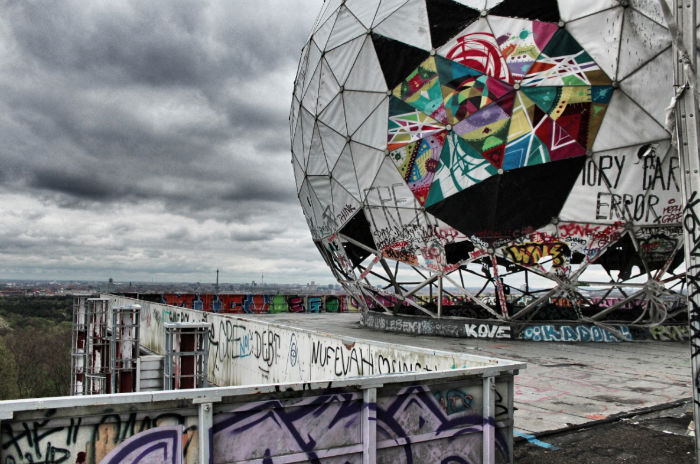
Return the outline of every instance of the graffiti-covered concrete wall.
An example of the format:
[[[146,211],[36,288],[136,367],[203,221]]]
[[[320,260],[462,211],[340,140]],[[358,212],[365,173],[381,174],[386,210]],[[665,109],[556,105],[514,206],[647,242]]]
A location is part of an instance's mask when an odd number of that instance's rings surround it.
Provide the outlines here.
[[[1,402],[0,459],[3,464],[38,463],[116,464],[261,462],[386,463],[501,463],[512,462],[513,405],[512,366],[510,371],[504,368],[462,369],[442,374],[395,375],[330,382],[250,387],[233,387],[165,392],[86,396]]]
[[[336,337],[229,315],[211,313],[140,301],[142,342],[155,352],[163,353],[164,322],[206,321],[210,325],[209,340],[211,345],[208,374],[213,384],[237,386],[112,395],[100,395],[0,402],[0,460],[3,464],[36,463],[112,464],[261,462],[374,463],[458,462],[512,463],[513,409],[513,377],[524,364],[503,360]],[[129,298],[109,296],[112,307],[135,303]]]
[[[280,313],[357,312],[362,311],[362,305],[352,297],[344,294],[319,294],[315,295],[293,294],[274,294],[252,293],[233,294],[223,293],[218,294],[206,293],[175,293],[153,294],[132,294],[126,293],[122,296],[131,297],[136,297],[140,299],[184,308],[217,313],[234,314],[251,314]]]
[[[370,311],[362,314],[363,324],[367,327],[380,330],[418,335],[435,336],[445,336],[461,338],[502,339],[554,342],[615,342],[641,340],[672,341],[689,341],[690,332],[687,324],[677,324],[667,323],[662,325],[647,327],[630,326],[623,324],[610,324],[598,325],[573,322],[532,322],[526,323],[490,321],[461,318],[447,318],[441,319],[411,316],[399,316]]]
[[[164,353],[164,322],[206,322],[210,324],[209,340],[210,350],[208,367],[210,383],[220,386],[291,382],[307,382],[320,379],[337,379],[351,377],[381,375],[405,372],[427,372],[467,367],[478,367],[500,365],[503,361],[478,356],[409,347],[357,339],[351,337],[343,338],[315,332],[233,315],[209,313],[142,301],[138,301],[141,306],[141,344],[157,353]],[[110,295],[113,307],[136,303],[136,300]]]

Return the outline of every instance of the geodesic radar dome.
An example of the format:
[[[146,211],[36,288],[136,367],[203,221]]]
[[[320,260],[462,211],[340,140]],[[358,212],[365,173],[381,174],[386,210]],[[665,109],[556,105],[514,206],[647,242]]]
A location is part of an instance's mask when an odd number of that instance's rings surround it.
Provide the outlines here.
[[[678,159],[665,126],[665,110],[672,98],[670,36],[656,1],[579,0],[541,1],[505,0],[326,0],[301,55],[290,116],[293,166],[299,198],[313,237],[337,277],[349,286],[361,283],[378,261],[390,275],[388,260],[410,266],[426,278],[433,273],[446,275],[464,265],[489,257],[492,262],[534,269],[542,275],[570,276],[578,267],[595,263],[626,278],[635,271],[667,270],[678,263],[680,208]]]

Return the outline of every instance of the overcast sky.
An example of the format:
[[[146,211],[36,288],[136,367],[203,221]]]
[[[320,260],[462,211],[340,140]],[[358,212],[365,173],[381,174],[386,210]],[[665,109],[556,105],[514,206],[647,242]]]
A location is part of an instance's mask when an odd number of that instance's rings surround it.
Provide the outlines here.
[[[259,2],[220,0],[63,0],[55,2],[0,1],[0,279],[59,279],[189,281],[213,282],[218,267],[223,282],[259,281],[262,273],[266,282],[334,282],[312,241],[296,196],[291,162],[288,120],[292,86],[300,53],[323,1],[319,0],[267,0]]]

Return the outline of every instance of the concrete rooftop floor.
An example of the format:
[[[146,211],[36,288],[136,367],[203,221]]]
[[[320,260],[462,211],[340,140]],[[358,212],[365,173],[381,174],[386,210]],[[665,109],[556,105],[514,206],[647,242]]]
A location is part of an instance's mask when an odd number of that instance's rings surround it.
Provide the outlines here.
[[[245,315],[293,327],[359,338],[447,351],[455,351],[527,362],[528,366],[515,377],[515,426],[518,431],[528,433],[548,432],[607,418],[614,415],[663,404],[692,397],[692,385],[689,344],[674,342],[572,343],[466,339],[398,334],[373,330],[360,326],[361,315],[356,313],[286,314]]]

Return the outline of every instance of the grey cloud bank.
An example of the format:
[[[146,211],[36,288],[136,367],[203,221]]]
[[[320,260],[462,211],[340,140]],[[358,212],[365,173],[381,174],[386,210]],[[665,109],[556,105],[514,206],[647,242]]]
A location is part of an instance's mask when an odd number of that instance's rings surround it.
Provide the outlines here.
[[[298,56],[322,2],[317,0],[249,2],[201,1],[84,1],[68,0],[60,2],[11,1],[0,4],[0,278],[63,278],[151,280],[212,280],[217,267],[226,281],[256,280],[264,271],[266,281],[333,281],[313,244],[295,194],[289,151],[288,113]]]

